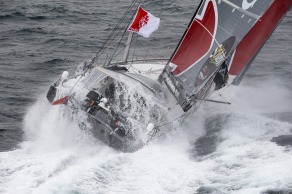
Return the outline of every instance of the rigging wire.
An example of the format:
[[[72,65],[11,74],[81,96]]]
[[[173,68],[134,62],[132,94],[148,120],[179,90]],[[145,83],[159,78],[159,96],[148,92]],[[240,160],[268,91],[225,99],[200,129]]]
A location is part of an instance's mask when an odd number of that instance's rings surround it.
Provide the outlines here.
[[[117,57],[120,53],[124,51],[125,50],[120,50],[117,54],[113,56],[111,60],[110,60],[108,64],[110,64],[112,60],[113,59]],[[132,38],[131,42],[128,44],[126,44],[126,46],[130,45],[134,40],[138,39],[138,36],[137,36],[133,38]],[[117,48],[119,47],[115,47]],[[117,50],[118,49],[116,49],[116,50]],[[115,54],[115,53],[114,52],[114,54]]]
[[[119,38],[118,44],[115,49],[112,56],[107,64],[111,63],[111,61],[117,57],[123,50],[119,51],[116,55],[116,53],[120,44],[127,30],[126,28],[122,35],[122,37],[120,40]],[[157,16],[159,17],[165,13],[166,11],[166,9],[170,8],[174,3],[177,0],[173,0],[163,12],[159,12],[161,13]],[[137,36],[131,40],[130,45],[134,40],[136,41],[135,46],[137,45],[137,39],[138,37]],[[120,30],[116,35],[114,38],[116,38],[116,36],[123,30]],[[151,3],[148,4],[148,6],[151,4],[155,5],[155,2]],[[147,50],[145,50],[147,54],[149,50],[148,48]],[[142,5],[140,0],[139,3],[139,5]],[[134,13],[132,17],[133,18],[136,13]],[[134,55],[133,53],[133,57],[134,59]],[[132,5],[131,9],[133,7]],[[130,11],[126,12],[129,13],[129,12]],[[110,41],[109,45],[111,43]],[[145,57],[147,56],[146,54]],[[126,21],[125,23],[127,23]],[[127,44],[126,46],[128,46]],[[136,47],[135,48],[136,50]]]
[[[127,31],[127,28],[126,28],[123,33],[122,36],[119,41],[117,46],[116,47],[113,53],[111,58],[110,59],[108,63],[112,63],[111,62],[117,55],[115,55],[116,52],[119,46],[120,45],[123,38]],[[135,12],[133,15],[132,18],[134,15],[135,14],[136,14]],[[131,39],[131,42],[129,44],[133,41]],[[126,26],[125,24],[124,27]],[[120,53],[119,51],[118,55],[119,53]]]
[[[216,91],[217,95],[221,97],[223,100],[227,102],[227,101],[222,94],[218,91]],[[228,87],[227,85],[226,87]]]
[[[223,104],[227,104],[230,105],[231,103],[226,100],[218,91],[217,93],[226,101],[224,102],[214,100],[206,99],[195,99],[196,101],[194,105],[195,110],[193,112],[191,116],[193,116],[194,113],[197,108],[201,106],[202,103],[207,102],[211,102]],[[158,124],[157,127],[161,127],[167,125],[171,123],[173,123],[173,122],[185,117],[185,115],[189,112],[186,112],[181,115],[177,117],[171,121],[165,123],[161,122],[159,126]],[[163,117],[167,118],[166,117],[173,108],[175,108],[175,106],[173,106],[170,110],[168,110],[167,114]],[[193,120],[188,121],[190,122],[185,122],[185,124],[189,123]],[[177,102],[176,105],[178,104]]]
[[[114,38],[118,37],[117,36],[122,30],[124,27],[124,31],[121,37],[118,42],[118,44],[115,49],[108,63],[109,65],[113,59],[120,54],[123,50],[119,52],[117,52],[119,53],[115,55],[115,52],[116,54],[118,47],[119,49],[119,44],[120,46],[121,42],[127,31],[127,30],[126,26],[130,26],[129,25],[136,14],[136,12],[135,12],[131,15],[130,20],[130,21],[123,23],[125,24],[121,29],[116,35]],[[140,5],[141,4],[141,0],[140,0],[138,4]],[[129,44],[130,45],[133,40],[133,38]],[[130,9],[127,14],[131,11]],[[130,8],[132,9],[132,8],[134,5]]]
[[[169,7],[162,9],[165,11],[159,12],[161,13],[157,16],[159,17],[165,13],[167,9],[169,9],[176,0],[174,0],[167,6]]]
[[[97,53],[94,60],[100,56],[100,55],[104,50],[106,48],[109,46],[117,35],[115,36],[114,37],[111,41],[109,40],[111,39],[113,35],[117,30],[120,25],[126,17],[133,7],[136,1],[137,0],[133,0],[130,5],[129,7],[121,18],[116,25],[113,30],[104,43],[100,49]],[[117,33],[118,35],[121,30],[118,30],[120,31]],[[109,44],[108,41],[110,41]]]
[[[132,56],[132,62],[130,66],[130,68],[133,63],[136,51],[137,45],[138,40],[137,42],[138,39],[137,35],[134,37],[137,37],[137,38],[135,38],[135,41],[134,50]]]
[[[166,13],[166,10],[169,9],[176,0],[173,0],[168,6],[168,7],[162,10],[165,10],[161,12],[156,16],[159,17],[165,13]],[[143,58],[146,58],[148,53],[150,49],[145,49],[146,53],[145,57]]]

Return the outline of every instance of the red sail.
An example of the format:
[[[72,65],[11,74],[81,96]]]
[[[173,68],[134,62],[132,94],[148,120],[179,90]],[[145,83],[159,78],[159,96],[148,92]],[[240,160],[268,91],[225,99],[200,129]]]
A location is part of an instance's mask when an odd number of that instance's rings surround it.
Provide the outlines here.
[[[209,1],[204,12],[203,11],[202,16],[196,16],[191,25],[179,48],[173,57],[171,63],[177,67],[173,72],[176,76],[177,75],[186,70],[186,69],[194,64],[205,55],[207,54],[210,49],[212,45],[214,32],[215,30],[216,18],[214,6],[212,1]]]
[[[286,13],[291,8],[292,4],[292,0],[277,0],[273,2],[273,3],[260,19],[256,23],[253,27],[239,44],[236,49],[233,59],[231,62],[231,66],[228,74],[234,75],[238,75],[245,67],[249,63],[250,63],[266,41],[272,33]]]
[[[292,0],[255,0],[251,1],[243,0],[224,0],[219,1],[213,0],[202,0],[202,1],[191,22],[191,24],[182,38],[173,56],[160,77],[160,80],[164,81],[168,87],[172,92],[184,110],[188,110],[192,102],[192,97],[206,94],[214,76],[224,62],[228,63],[230,69],[229,73],[238,77],[232,83],[238,82],[267,39],[290,8],[292,4]]]

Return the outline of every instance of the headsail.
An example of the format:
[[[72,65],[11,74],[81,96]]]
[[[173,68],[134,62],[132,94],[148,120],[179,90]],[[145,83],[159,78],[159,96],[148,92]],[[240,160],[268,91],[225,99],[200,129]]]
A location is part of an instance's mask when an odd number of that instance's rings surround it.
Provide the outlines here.
[[[203,0],[200,5],[186,32],[168,64],[160,77],[173,93],[184,110],[187,111],[190,106],[191,102],[194,97],[202,97],[207,90],[214,76],[224,61],[229,62],[231,58],[236,59],[231,57],[235,50],[250,32],[260,23],[269,22],[264,20],[273,19],[278,15],[283,16],[288,11],[291,6],[291,0],[266,0],[262,1],[258,0],[249,1],[245,0]],[[281,13],[266,13],[276,4],[283,7]],[[241,70],[256,53],[251,53],[247,58],[249,59],[241,65]],[[277,23],[271,24],[271,30],[279,23],[279,18]],[[270,14],[273,16],[266,18],[264,15]],[[252,44],[253,39],[247,39]],[[261,46],[266,39],[261,43],[257,43]]]

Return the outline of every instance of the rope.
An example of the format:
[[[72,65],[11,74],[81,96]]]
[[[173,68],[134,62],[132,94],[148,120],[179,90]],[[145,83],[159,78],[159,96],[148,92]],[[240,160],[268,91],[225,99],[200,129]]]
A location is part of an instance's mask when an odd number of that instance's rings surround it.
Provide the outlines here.
[[[122,52],[124,51],[122,50],[117,53],[118,48],[125,34],[127,30],[126,28],[122,35],[122,37],[120,40],[119,38],[118,44],[115,49],[112,56],[109,61],[110,62],[104,64],[108,64],[111,63],[113,59],[114,59]],[[159,17],[165,13],[168,8],[172,6],[172,4],[177,0],[173,0],[168,6],[166,9],[163,9],[166,11],[160,12],[161,13],[157,16]],[[135,49],[136,49],[137,41],[138,37],[137,36],[135,37],[131,40],[130,44],[134,41],[136,41],[135,45]],[[120,30],[116,35],[114,38],[116,38],[116,36],[122,31]],[[146,50],[147,55],[146,53],[145,57],[147,56],[148,52],[148,50]],[[155,2],[151,3],[149,3],[155,5]],[[136,13],[134,13],[132,17],[133,18]],[[139,4],[141,4],[141,0],[140,0]],[[128,14],[130,10],[126,13]],[[133,53],[133,57],[134,59],[134,55]],[[131,9],[133,6],[132,4],[132,6]],[[110,44],[112,41],[109,43]],[[127,44],[126,46],[128,46]],[[149,7],[149,4],[148,5]]]
[[[97,53],[95,58],[93,59],[96,60],[105,49],[106,48],[108,47],[117,36],[122,30],[121,28],[118,32],[113,38],[112,37],[114,33],[115,33],[122,22],[131,10],[133,7],[136,1],[137,0],[133,0],[130,5],[126,12],[124,13],[122,17],[116,25],[111,33],[106,40],[101,48]],[[113,39],[109,42],[110,43],[107,42],[112,38]]]
[[[120,50],[117,54],[112,57],[110,61],[109,59],[109,62],[106,64],[110,64],[113,59],[117,57],[120,53],[124,51],[125,50]],[[138,38],[138,36],[137,36],[133,38],[132,38],[131,42],[128,44],[126,44],[126,46],[130,45],[132,42]],[[118,45],[115,50],[114,55],[116,51],[119,45]],[[124,32],[123,36],[125,34]],[[120,42],[119,43],[120,45]]]

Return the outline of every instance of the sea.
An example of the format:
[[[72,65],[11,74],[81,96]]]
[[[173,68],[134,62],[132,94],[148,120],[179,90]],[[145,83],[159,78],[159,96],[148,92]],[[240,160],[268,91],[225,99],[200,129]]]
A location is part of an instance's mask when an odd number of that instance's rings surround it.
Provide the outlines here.
[[[0,194],[78,194],[113,193],[136,194],[156,193],[203,194],[208,193],[227,194],[231,193],[246,194],[259,194],[292,193],[292,51],[292,11],[288,13],[257,56],[242,82],[230,97],[220,96],[231,102],[231,105],[205,103],[194,115],[194,120],[183,127],[177,127],[174,132],[162,140],[148,145],[133,153],[123,153],[108,147],[81,129],[62,114],[61,108],[52,108],[46,99],[46,93],[51,83],[57,80],[64,70],[75,67],[81,62],[94,56],[131,3],[125,0],[65,0],[61,1],[49,0],[0,0],[0,185]],[[158,31],[137,48],[147,48],[166,57],[174,50],[199,3],[199,0],[186,0],[176,1],[154,0],[145,3],[153,15],[161,15],[161,25]]]

